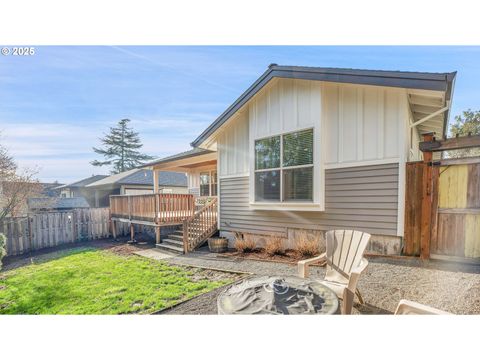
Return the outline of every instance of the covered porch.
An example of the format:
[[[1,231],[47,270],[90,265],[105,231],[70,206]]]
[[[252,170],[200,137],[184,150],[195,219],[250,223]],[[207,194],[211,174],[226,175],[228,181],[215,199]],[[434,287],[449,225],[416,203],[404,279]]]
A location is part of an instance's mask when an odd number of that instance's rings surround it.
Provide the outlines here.
[[[192,150],[152,162],[144,165],[144,169],[152,170],[153,176],[154,193],[142,195],[116,195],[110,197],[110,212],[112,221],[126,222],[130,224],[133,238],[133,225],[137,224],[155,227],[157,247],[167,250],[174,250],[185,253],[193,250],[199,246],[217,231],[217,219],[218,215],[217,196],[218,191],[217,176],[217,156],[216,152],[197,148]],[[188,194],[169,194],[160,192],[158,178],[161,171],[179,172],[186,173],[188,178]],[[179,226],[179,230],[165,239],[161,239],[161,226]]]

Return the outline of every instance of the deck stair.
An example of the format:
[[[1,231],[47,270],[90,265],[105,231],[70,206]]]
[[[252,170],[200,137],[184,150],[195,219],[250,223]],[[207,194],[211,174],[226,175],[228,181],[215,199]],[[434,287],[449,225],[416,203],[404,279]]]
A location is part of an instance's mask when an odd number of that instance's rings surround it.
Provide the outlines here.
[[[171,252],[177,254],[182,254],[184,253],[183,244],[183,229],[178,229],[180,230],[177,230],[173,233],[167,236],[167,238],[163,239],[161,243],[157,244],[156,243],[156,248],[163,251]]]
[[[207,203],[191,217],[183,221],[183,223],[180,229],[167,236],[162,242],[156,245],[157,249],[174,253],[180,254],[192,251],[204,244],[207,239],[213,235],[218,230],[217,217],[217,213],[218,209],[217,204],[217,199],[215,197]]]

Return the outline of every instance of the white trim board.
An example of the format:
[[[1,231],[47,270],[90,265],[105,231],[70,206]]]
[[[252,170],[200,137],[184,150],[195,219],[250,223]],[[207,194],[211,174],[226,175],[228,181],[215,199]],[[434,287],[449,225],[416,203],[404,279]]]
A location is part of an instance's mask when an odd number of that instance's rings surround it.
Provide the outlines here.
[[[390,159],[386,159],[370,160],[366,161],[350,162],[340,163],[330,164],[326,164],[324,165],[324,169],[335,169],[353,167],[367,166],[374,165],[391,164],[400,162],[400,158],[392,158]]]

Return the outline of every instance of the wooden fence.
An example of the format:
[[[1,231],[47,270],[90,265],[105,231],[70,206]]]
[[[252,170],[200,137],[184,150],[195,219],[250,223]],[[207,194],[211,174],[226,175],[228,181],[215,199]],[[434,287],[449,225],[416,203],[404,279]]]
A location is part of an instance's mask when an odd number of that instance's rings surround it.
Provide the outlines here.
[[[467,260],[480,259],[480,158],[471,158],[469,159],[454,159],[442,160],[431,167],[432,174],[429,189],[431,193],[431,221],[426,225],[430,227],[430,241],[428,249],[430,258],[457,260]],[[425,164],[421,162],[407,163],[406,174],[406,192],[404,254],[416,256],[421,254],[422,233],[422,191],[425,184],[424,180]]]
[[[72,211],[34,213],[24,217],[9,218],[0,223],[0,233],[4,233],[7,237],[6,250],[8,256],[23,254],[35,250],[76,242],[106,238],[111,236],[109,213],[109,208],[93,208],[91,209],[76,209]],[[124,235],[128,234],[129,229],[127,224],[117,224],[117,234]]]

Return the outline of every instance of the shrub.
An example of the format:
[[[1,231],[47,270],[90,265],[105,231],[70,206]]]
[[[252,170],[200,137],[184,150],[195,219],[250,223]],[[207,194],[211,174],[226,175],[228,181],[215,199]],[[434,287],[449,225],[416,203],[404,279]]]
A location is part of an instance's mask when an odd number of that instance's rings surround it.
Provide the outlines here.
[[[250,234],[246,234],[238,233],[239,232],[235,233],[235,242],[234,246],[237,251],[245,253],[252,252],[256,249],[256,245],[252,235]]]
[[[2,259],[6,254],[6,248],[5,250],[6,244],[6,240],[7,240],[5,235],[1,233],[0,234],[0,270],[2,266]]]
[[[273,256],[274,255],[284,255],[285,253],[285,249],[283,245],[283,239],[277,235],[271,235],[266,241],[265,248],[265,252],[269,255]]]
[[[308,236],[307,232],[301,232],[296,236],[295,243],[295,250],[301,255],[305,257],[311,257],[319,254],[319,244],[317,240],[313,237]]]

